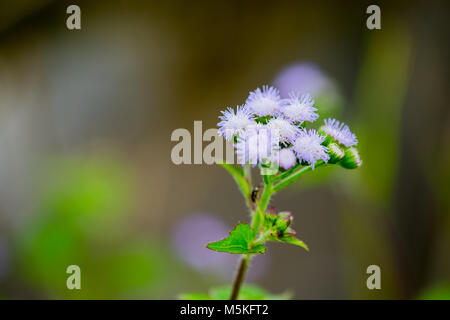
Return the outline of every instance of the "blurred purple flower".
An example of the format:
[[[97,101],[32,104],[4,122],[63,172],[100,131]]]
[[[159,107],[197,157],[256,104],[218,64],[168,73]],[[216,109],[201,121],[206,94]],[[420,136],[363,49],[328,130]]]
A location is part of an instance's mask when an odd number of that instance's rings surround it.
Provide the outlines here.
[[[290,92],[309,93],[314,96],[325,90],[326,87],[331,85],[331,82],[318,66],[312,63],[306,62],[293,64],[287,67],[280,72],[275,79],[274,84],[280,91],[281,97],[287,97]]]
[[[181,259],[192,268],[202,272],[206,271],[211,272],[216,272],[226,279],[232,279],[238,263],[239,255],[217,252],[207,249],[206,245],[211,242],[227,237],[231,228],[227,227],[224,223],[212,215],[204,213],[196,213],[186,217],[178,223],[173,232],[172,242],[174,250]],[[268,257],[255,257],[257,260],[249,275],[249,280],[254,280],[263,274],[267,268],[268,264]]]

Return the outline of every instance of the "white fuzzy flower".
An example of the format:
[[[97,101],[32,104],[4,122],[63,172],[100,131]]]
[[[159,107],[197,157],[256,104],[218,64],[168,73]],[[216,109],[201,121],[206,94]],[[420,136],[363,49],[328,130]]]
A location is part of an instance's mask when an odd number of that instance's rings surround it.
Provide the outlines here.
[[[356,135],[351,132],[348,126],[342,123],[335,119],[329,118],[324,121],[325,125],[323,126],[323,130],[332,137],[338,142],[343,145],[347,147],[357,145],[358,141],[357,140]]]
[[[300,131],[300,129],[287,120],[280,118],[274,118],[269,121],[267,125],[274,133],[278,133],[280,142],[284,144],[293,143],[298,135]]]
[[[250,92],[249,96],[246,101],[246,107],[252,112],[256,115],[261,117],[263,116],[276,115],[281,107],[282,101],[278,89],[271,87],[267,86],[263,86],[262,90],[259,88],[252,92]]]
[[[293,149],[299,161],[304,161],[310,164],[313,170],[316,162],[320,159],[327,163],[329,159],[328,151],[327,147],[321,145],[325,138],[325,136],[319,135],[316,130],[312,129],[309,130],[303,129],[294,143]]]
[[[281,110],[281,112],[285,118],[293,122],[301,123],[305,121],[313,122],[320,116],[316,113],[317,108],[313,107],[314,101],[310,94],[304,94],[300,95],[297,93],[289,93],[289,99],[284,99],[284,104]]]
[[[297,160],[296,156],[293,151],[289,148],[284,149],[280,150],[279,155],[279,164],[283,169],[287,170],[294,166],[295,165]]]
[[[221,111],[223,115],[218,118],[222,120],[218,124],[219,129],[218,131],[227,141],[231,140],[235,135],[241,134],[244,128],[255,123],[252,115],[247,108],[241,106],[237,106],[235,113],[233,109],[228,107],[226,111]]]
[[[247,127],[239,137],[237,142],[235,145],[238,163],[242,165],[249,163],[253,165],[270,163],[278,161],[279,141],[278,135],[273,133],[268,127],[260,124],[256,124]]]

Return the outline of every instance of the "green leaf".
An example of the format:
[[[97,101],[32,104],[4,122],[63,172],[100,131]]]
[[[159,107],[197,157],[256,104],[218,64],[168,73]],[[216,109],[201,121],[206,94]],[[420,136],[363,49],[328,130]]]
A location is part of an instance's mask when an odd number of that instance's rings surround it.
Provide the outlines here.
[[[225,163],[217,163],[220,165],[230,173],[237,184],[239,188],[245,199],[248,199],[250,194],[250,188],[244,176],[244,173],[242,169],[232,165]]]
[[[303,248],[308,251],[309,251],[309,249],[307,245],[303,242],[295,237],[287,234],[277,239],[280,241],[288,243],[299,246]]]
[[[229,237],[216,242],[208,243],[207,248],[215,251],[232,253],[233,254],[248,254],[265,253],[265,247],[261,245],[254,245],[252,244],[254,240],[255,236],[254,232],[248,224],[241,223],[236,226],[236,228],[231,231]]]

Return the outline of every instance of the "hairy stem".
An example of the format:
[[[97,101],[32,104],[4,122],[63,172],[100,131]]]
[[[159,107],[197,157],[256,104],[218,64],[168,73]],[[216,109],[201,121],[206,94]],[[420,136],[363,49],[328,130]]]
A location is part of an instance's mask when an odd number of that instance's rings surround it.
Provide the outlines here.
[[[273,193],[273,185],[271,181],[269,180],[268,180],[265,185],[262,196],[261,195],[260,208],[263,214],[264,214],[266,210],[269,203],[271,197]]]
[[[265,179],[265,185],[261,200],[257,206],[256,210],[251,210],[252,220],[251,225],[255,233],[259,237],[256,237],[256,241],[260,241],[261,237],[260,232],[260,227],[264,220],[264,214],[266,210],[268,204],[273,192],[271,179]],[[248,267],[249,262],[253,255],[243,255],[241,259],[238,271],[234,280],[231,293],[230,300],[235,300],[238,298],[241,287],[244,281],[245,277]]]
[[[245,275],[248,268],[249,261],[250,259],[250,255],[243,255],[240,262],[238,271],[234,280],[231,293],[230,300],[237,300],[239,295],[240,290],[244,281]]]

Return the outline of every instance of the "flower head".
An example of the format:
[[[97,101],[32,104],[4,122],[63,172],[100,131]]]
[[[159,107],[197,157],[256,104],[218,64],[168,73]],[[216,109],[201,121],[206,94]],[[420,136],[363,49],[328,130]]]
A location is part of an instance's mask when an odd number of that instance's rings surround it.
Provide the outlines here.
[[[278,133],[280,142],[284,144],[293,143],[298,135],[300,131],[300,129],[287,120],[280,118],[274,118],[269,121],[267,125],[269,129],[273,130],[274,133]]]
[[[246,107],[252,112],[256,115],[261,117],[264,116],[273,115],[277,113],[281,107],[282,101],[280,97],[279,90],[273,87],[263,86],[262,90],[259,88],[252,92],[250,92],[249,96],[246,101]]]
[[[289,99],[285,99],[281,112],[285,118],[293,122],[297,122],[301,123],[305,121],[313,122],[320,116],[314,112],[318,110],[314,106],[313,108],[314,102],[310,94],[304,94],[300,95],[297,93],[292,93],[289,95]]]
[[[350,147],[345,150],[345,155],[341,161],[338,163],[343,167],[349,169],[354,169],[359,167],[362,165],[362,161],[359,154],[358,150],[354,147]]]
[[[327,145],[330,157],[329,163],[330,163],[334,164],[338,162],[343,158],[344,158],[345,153],[337,143],[332,142]]]
[[[299,161],[304,161],[308,163],[312,166],[312,169],[314,169],[314,164],[320,159],[325,162],[329,161],[328,148],[322,145],[322,143],[326,136],[319,135],[316,130],[312,129],[309,130],[303,129],[300,133],[293,146],[293,149]]]
[[[296,163],[297,159],[293,151],[289,148],[285,148],[285,149],[280,150],[279,155],[279,164],[283,169],[287,170],[294,166]]]
[[[227,108],[227,110],[222,112],[223,115],[218,117],[223,121],[218,122],[219,129],[219,133],[228,141],[232,139],[236,135],[241,134],[245,127],[254,124],[253,117],[251,113],[246,108],[241,106],[236,107],[236,114],[232,108]]]
[[[332,137],[338,142],[343,145],[347,147],[357,145],[358,142],[356,136],[350,130],[348,126],[342,123],[335,119],[329,118],[324,121],[325,125],[322,128],[325,133]]]
[[[238,163],[242,165],[249,163],[254,166],[257,164],[264,164],[278,162],[279,140],[279,135],[273,133],[273,131],[261,124],[253,124],[255,125],[248,126],[238,138],[237,142],[235,145]]]

